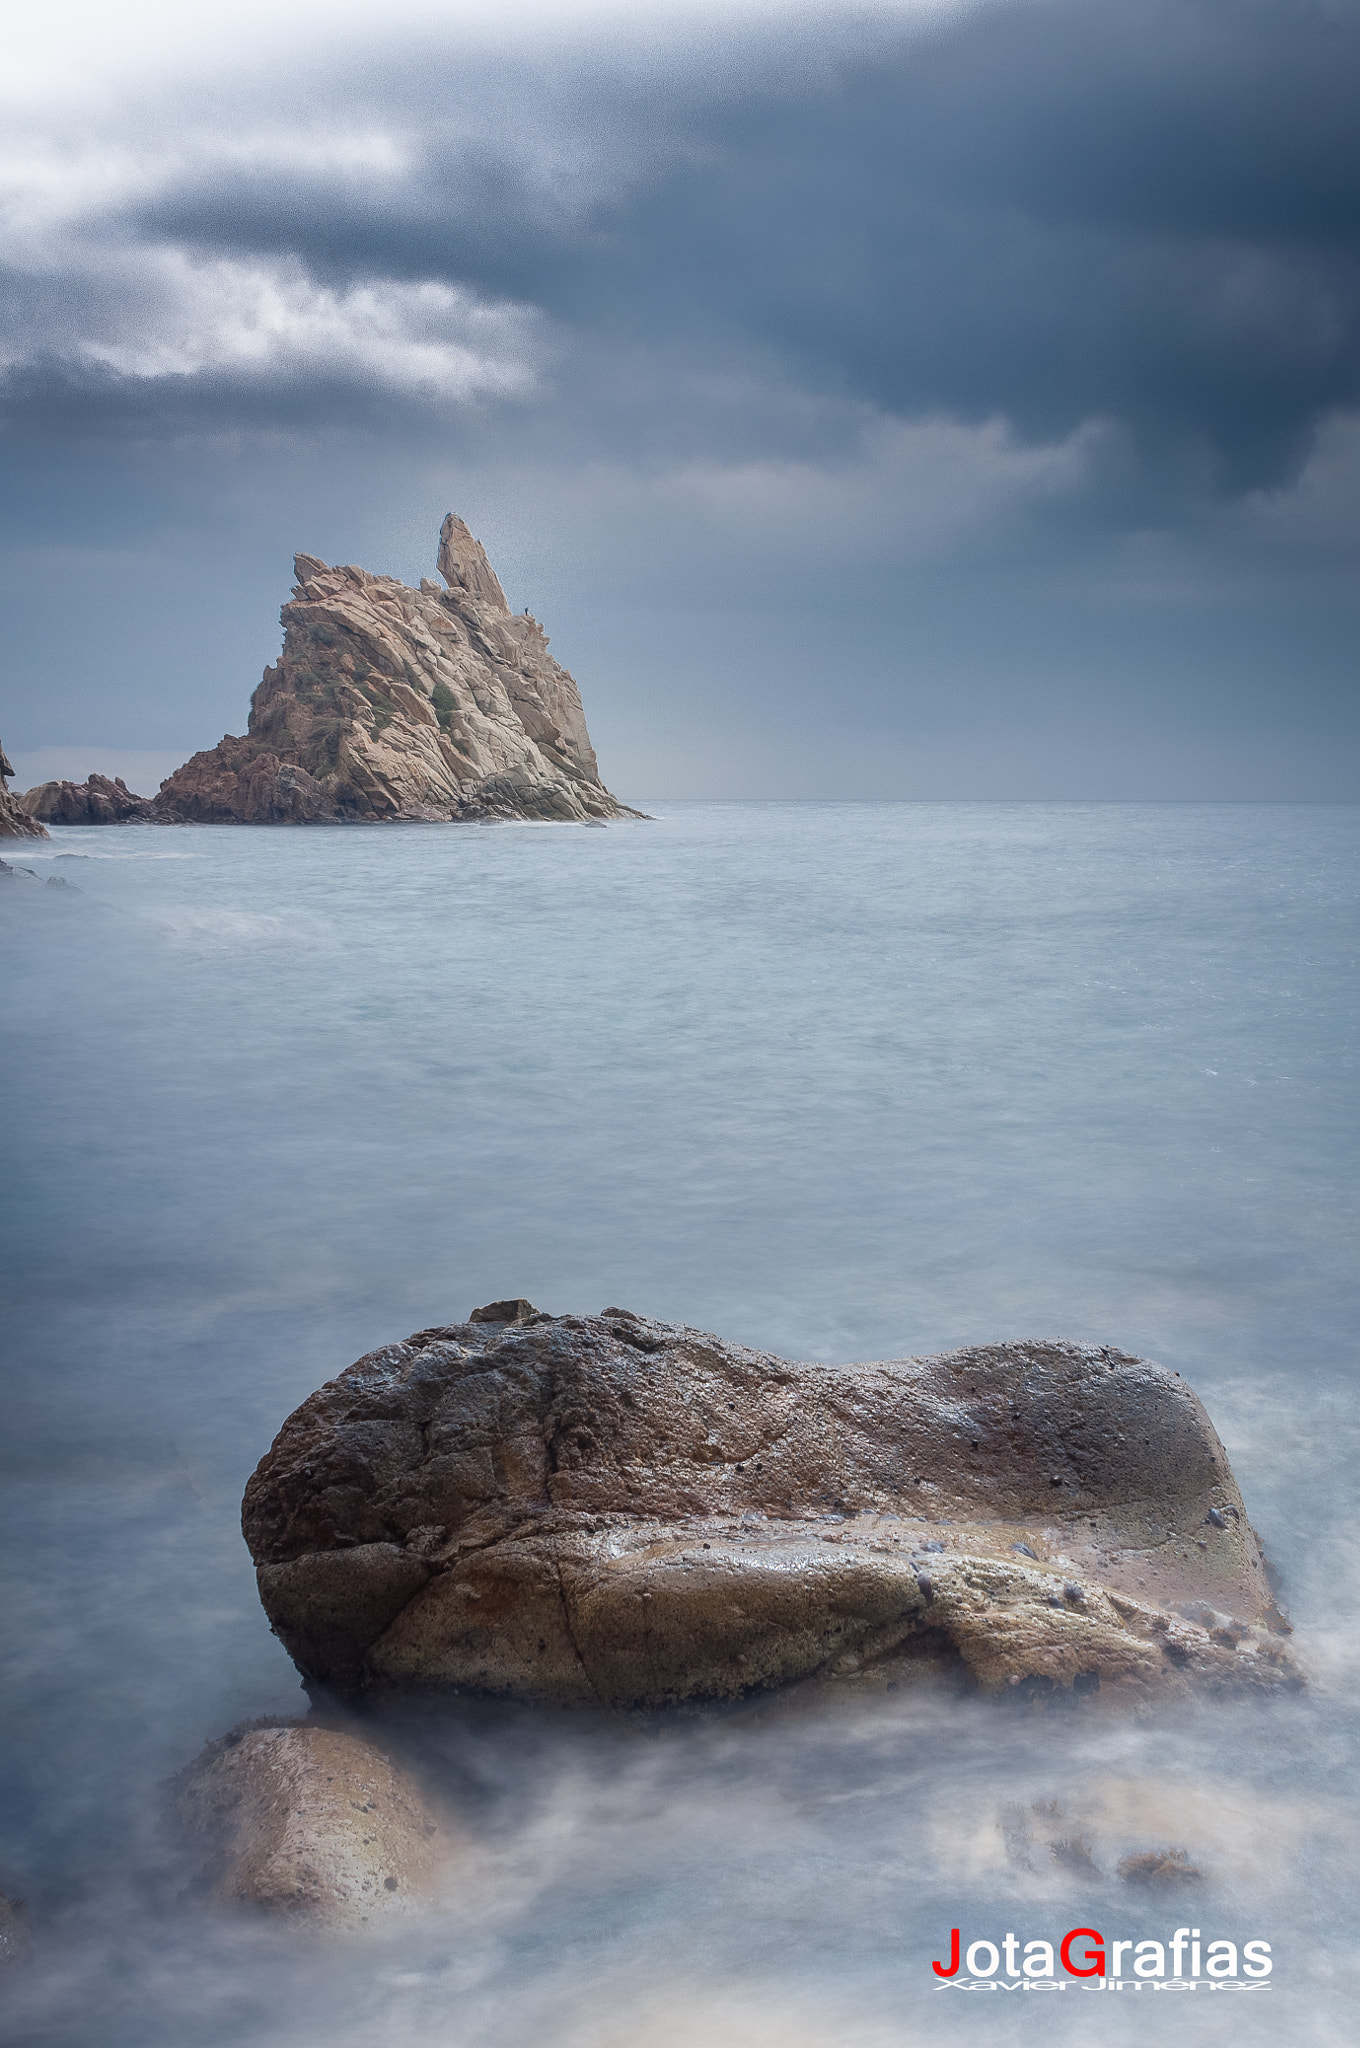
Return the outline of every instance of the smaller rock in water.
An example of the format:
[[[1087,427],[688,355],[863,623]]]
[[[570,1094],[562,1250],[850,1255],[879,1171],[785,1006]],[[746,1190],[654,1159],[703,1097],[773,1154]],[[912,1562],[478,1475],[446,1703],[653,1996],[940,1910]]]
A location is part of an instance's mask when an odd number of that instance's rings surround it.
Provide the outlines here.
[[[315,1726],[247,1724],[205,1747],[197,1760],[173,1782],[177,1820],[202,1858],[202,1881],[214,1901],[254,1906],[296,1917],[318,1929],[355,1930],[382,1922],[428,1898],[435,1880],[440,1848],[449,1846],[449,1830],[437,1825],[414,1784],[382,1752],[352,1734]]]
[[[1191,1863],[1187,1851],[1168,1849],[1126,1857],[1118,1864],[1118,1876],[1125,1882],[1152,1888],[1174,1888],[1203,1882],[1203,1872]]]
[[[467,1320],[473,1324],[526,1324],[536,1313],[532,1304],[522,1298],[498,1301],[473,1310]]]
[[[102,825],[157,822],[152,801],[130,791],[121,777],[110,778],[94,773],[79,785],[68,781],[51,781],[28,790],[16,801],[28,816],[45,824],[76,825]]]
[[[1194,1785],[1156,1773],[1100,1774],[1074,1779],[1064,1773],[1051,1795],[998,1806],[982,1787],[972,1796],[942,1785],[935,1794],[935,1813],[923,1815],[923,1831],[942,1869],[955,1870],[968,1851],[981,1858],[974,1874],[1033,1880],[1046,1891],[1057,1871],[1080,1883],[1095,1875],[1153,1891],[1221,1883],[1232,1872],[1272,1870],[1274,1885],[1292,1886],[1322,1840],[1344,1838],[1348,1821],[1319,1802],[1288,1796],[1273,1798],[1238,1780],[1207,1778]],[[1084,1869],[1072,1852],[1078,1845],[1086,1857]]]

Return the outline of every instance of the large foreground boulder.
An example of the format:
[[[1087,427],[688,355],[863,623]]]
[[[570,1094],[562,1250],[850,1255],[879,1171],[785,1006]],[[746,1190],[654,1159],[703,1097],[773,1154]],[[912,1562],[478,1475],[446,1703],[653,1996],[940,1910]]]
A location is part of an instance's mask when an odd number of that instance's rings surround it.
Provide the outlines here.
[[[1176,1374],[1109,1348],[1045,1342],[990,1345],[922,1359],[841,1367],[797,1364],[623,1311],[551,1318],[516,1300],[369,1354],[291,1415],[246,1488],[242,1519],[269,1619],[309,1682],[344,1693],[463,1688],[527,1699],[634,1705],[726,1697],[807,1678],[883,1682],[945,1652],[979,1688],[1071,1700],[1296,1683],[1259,1551],[1225,1453],[1200,1402]]]
[[[381,1923],[426,1900],[436,1879],[442,1832],[411,1780],[374,1746],[346,1732],[303,1725],[247,1725],[210,1744],[174,1784],[176,1819],[200,1859],[204,1884],[217,1903],[263,1907],[327,1929]]]

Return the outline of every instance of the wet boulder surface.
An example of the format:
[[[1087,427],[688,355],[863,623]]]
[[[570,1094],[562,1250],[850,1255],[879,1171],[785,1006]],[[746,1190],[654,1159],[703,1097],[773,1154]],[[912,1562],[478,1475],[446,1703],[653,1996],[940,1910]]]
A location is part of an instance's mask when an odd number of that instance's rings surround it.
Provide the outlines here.
[[[219,1904],[275,1911],[322,1930],[377,1926],[428,1901],[441,1860],[451,1847],[450,1830],[432,1817],[416,1785],[386,1754],[351,1732],[301,1724],[245,1724],[210,1744],[172,1784],[174,1818],[181,1837],[199,1859],[199,1886]]]
[[[1176,1373],[1111,1348],[1059,1342],[1004,1342],[910,1360],[840,1366],[800,1364],[615,1308],[594,1316],[545,1316],[520,1299],[369,1353],[292,1413],[246,1488],[242,1522],[270,1622],[311,1686],[351,1697],[463,1690],[526,1700],[637,1707],[729,1698],[796,1683],[873,1689],[945,1664],[970,1686],[1022,1700],[1077,1704],[1298,1685],[1263,1559],[1223,1448],[1200,1401]]]

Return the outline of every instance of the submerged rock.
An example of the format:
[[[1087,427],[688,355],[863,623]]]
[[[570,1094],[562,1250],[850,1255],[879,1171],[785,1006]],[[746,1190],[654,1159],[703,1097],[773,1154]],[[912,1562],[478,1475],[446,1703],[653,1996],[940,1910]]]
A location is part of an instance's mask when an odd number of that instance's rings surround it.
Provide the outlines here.
[[[121,777],[111,779],[92,773],[85,782],[51,781],[28,790],[17,801],[27,815],[46,824],[77,825],[101,825],[157,821],[152,801],[131,792]]]
[[[315,823],[533,818],[589,821],[630,815],[602,785],[576,682],[549,655],[544,629],[528,614],[512,614],[483,548],[452,512],[442,526],[437,563],[447,589],[423,578],[419,590],[354,566],[335,568],[308,554],[295,556],[296,587],[281,612],[285,645],[252,697],[247,733],[196,755],[161,785],[154,813],[166,822]]]
[[[15,771],[0,746],[0,837],[45,839],[51,837],[43,824],[27,813],[19,800],[8,791],[7,782],[13,778]]]
[[[1162,1889],[1201,1884],[1204,1879],[1204,1872],[1191,1862],[1187,1851],[1180,1849],[1163,1849],[1127,1856],[1118,1864],[1117,1875],[1125,1882],[1151,1888]]]
[[[246,1488],[242,1519],[269,1619],[309,1682],[347,1693],[401,1688],[463,1688],[526,1699],[644,1705],[729,1696],[800,1680],[878,1684],[947,1653],[975,1685],[1022,1700],[1079,1701],[1297,1683],[1265,1572],[1225,1453],[1200,1402],[1175,1374],[1110,1348],[1048,1342],[996,1344],[915,1360],[838,1367],[798,1364],[613,1308],[595,1317],[545,1316],[516,1299],[367,1355],[291,1415]]]
[[[35,889],[43,900],[51,901],[50,892],[55,891],[63,898],[80,896],[82,892],[63,876],[39,877],[33,869],[14,865],[0,858],[0,890],[3,890],[7,901],[11,899],[8,885],[18,885],[28,903],[36,901],[31,891]]]
[[[203,1860],[203,1879],[215,1901],[267,1907],[329,1928],[378,1923],[423,1901],[435,1882],[441,1833],[415,1786],[378,1749],[351,1734],[308,1725],[247,1725],[210,1744],[173,1785],[178,1822]]]
[[[1179,1771],[1152,1770],[1063,1775],[1049,1796],[998,1801],[988,1787],[941,1786],[923,1820],[923,1850],[952,1882],[983,1886],[1003,1877],[1020,1882],[1025,1891],[1067,1892],[1093,1879],[1160,1893],[1222,1885],[1235,1880],[1286,1891],[1300,1883],[1300,1865],[1326,1841],[1345,1838],[1350,1818],[1323,1799],[1264,1792],[1242,1780],[1203,1771],[1189,1777]]]

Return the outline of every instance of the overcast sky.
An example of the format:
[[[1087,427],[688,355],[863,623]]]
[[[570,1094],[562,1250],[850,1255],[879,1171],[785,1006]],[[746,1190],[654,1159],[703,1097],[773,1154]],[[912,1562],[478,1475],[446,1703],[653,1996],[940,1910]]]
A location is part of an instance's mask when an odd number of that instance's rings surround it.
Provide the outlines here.
[[[76,0],[18,33],[0,86],[3,664],[0,737],[24,780],[123,764],[146,788],[191,751],[244,728],[250,691],[276,650],[294,549],[419,579],[450,507],[484,539],[514,607],[530,606],[579,680],[607,781],[623,795],[1360,798],[1356,562],[1360,528],[1360,7],[1345,0],[1004,0],[1002,5],[761,6],[336,4],[251,0],[205,23],[151,0],[113,10]]]

